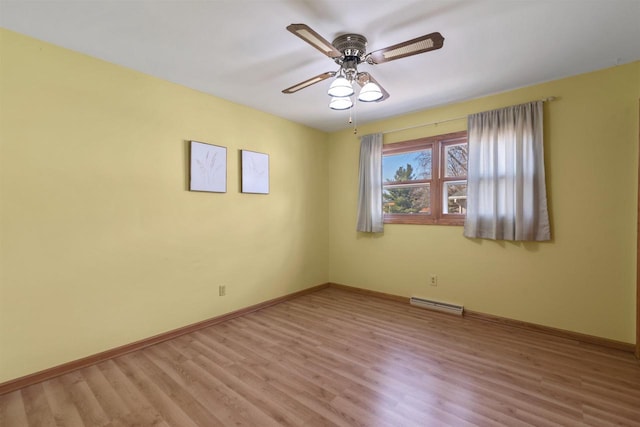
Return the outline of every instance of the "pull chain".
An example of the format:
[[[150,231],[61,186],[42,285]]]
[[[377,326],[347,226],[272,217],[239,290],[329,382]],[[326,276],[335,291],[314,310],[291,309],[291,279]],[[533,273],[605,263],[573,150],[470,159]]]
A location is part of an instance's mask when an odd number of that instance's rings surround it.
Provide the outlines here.
[[[353,124],[353,133],[357,135],[357,104],[354,99],[353,108],[349,110],[349,124]],[[354,118],[352,120],[351,110],[353,109],[354,115],[353,113]]]

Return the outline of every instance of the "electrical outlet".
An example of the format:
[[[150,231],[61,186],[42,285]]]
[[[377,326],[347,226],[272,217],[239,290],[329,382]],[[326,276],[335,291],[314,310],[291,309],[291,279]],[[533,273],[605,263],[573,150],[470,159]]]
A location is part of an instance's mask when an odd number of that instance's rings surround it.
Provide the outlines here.
[[[435,274],[431,274],[430,277],[429,284],[432,286],[438,286],[438,276]]]
[[[219,296],[225,296],[226,294],[226,285],[220,285],[219,288]]]

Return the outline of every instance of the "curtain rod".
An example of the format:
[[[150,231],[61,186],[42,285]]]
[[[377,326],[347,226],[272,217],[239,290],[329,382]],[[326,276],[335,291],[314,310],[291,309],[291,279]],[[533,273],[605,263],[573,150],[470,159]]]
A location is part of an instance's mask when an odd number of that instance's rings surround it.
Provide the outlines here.
[[[444,123],[465,119],[469,116],[467,115],[465,116],[455,117],[453,118],[437,121],[422,124],[401,128],[385,131],[382,132],[383,135],[417,128]],[[549,97],[536,100],[530,101],[528,102],[534,102],[538,101],[547,102],[553,101],[557,98],[554,96]]]

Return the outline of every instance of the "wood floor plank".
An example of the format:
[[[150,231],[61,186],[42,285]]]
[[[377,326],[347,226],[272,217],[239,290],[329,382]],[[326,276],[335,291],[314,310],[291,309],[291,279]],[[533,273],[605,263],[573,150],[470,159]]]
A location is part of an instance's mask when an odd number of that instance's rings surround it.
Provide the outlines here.
[[[257,372],[242,365],[235,365],[229,368],[229,374],[235,376],[239,382],[236,390],[244,395],[249,396],[251,401],[265,412],[272,413],[272,417],[276,416],[278,421],[283,424],[292,425],[307,425],[311,423],[327,424],[327,420],[322,415],[301,403],[292,394],[283,392],[273,381],[265,381]],[[273,406],[278,411],[269,410],[268,406]]]
[[[193,370],[194,373],[199,372],[201,377],[209,384],[209,391],[231,411],[230,416],[237,416],[242,418],[242,425],[252,426],[259,425],[263,425],[266,427],[275,427],[279,424],[273,419],[263,412],[244,396],[238,393],[221,379],[216,376],[217,366],[212,370],[208,359],[200,358],[195,360],[191,360],[185,364],[188,368]]]
[[[178,372],[171,368],[167,369],[162,369],[157,363],[155,358],[146,349],[131,355],[130,361],[137,372],[141,373],[152,382],[157,390],[170,399],[175,406],[176,413],[185,414],[197,425],[214,422],[215,418],[190,392],[189,383],[184,381],[181,375],[182,369]]]
[[[17,391],[0,396],[0,426],[28,426],[28,422],[22,395],[20,391]]]
[[[28,420],[28,425],[35,427],[54,427],[56,426],[52,411],[47,401],[42,384],[36,384],[21,390],[22,395]]]
[[[232,397],[222,380],[215,383],[208,381],[202,381],[203,376],[206,378],[201,367],[190,358],[186,358],[179,350],[170,343],[165,343],[166,345],[150,348],[149,352],[154,354],[159,367],[168,372],[173,371],[176,379],[182,386],[189,390],[193,396],[213,414],[220,424],[229,425],[251,425],[252,421],[243,415],[246,410],[239,411],[235,409],[243,403],[229,404],[234,400],[238,401],[238,395]],[[207,357],[202,358],[215,366],[221,366]],[[224,365],[224,370],[228,370],[234,365]]]
[[[176,348],[188,358],[191,358],[203,355],[221,366],[228,366],[234,364],[235,362],[234,356],[228,356],[223,353],[225,347],[217,346],[219,348],[213,348],[207,344],[206,338],[201,334],[194,333],[187,336],[178,337],[174,340],[170,341],[170,344]]]
[[[288,395],[305,407],[305,413],[308,409],[318,416],[310,417],[319,423],[309,425],[330,425],[345,426],[354,425],[355,421],[352,417],[347,414],[340,413],[336,408],[332,407],[330,403],[337,395],[323,387],[311,378],[306,375],[290,369],[289,365],[275,362],[264,365],[255,365],[251,366],[252,371],[258,375],[262,380],[267,382],[275,388]]]
[[[438,425],[455,427],[462,426],[491,425],[486,423],[477,424],[477,421],[483,419],[474,413],[471,420],[465,419],[465,415],[451,408],[446,400],[430,398],[426,399],[411,395],[407,395],[397,407],[398,411],[403,413],[415,422],[422,419],[429,420],[429,424],[424,425]],[[510,425],[515,425],[514,420],[509,420]]]
[[[64,381],[67,379],[63,376],[46,381],[42,383],[45,395],[52,412],[56,425],[68,427],[84,427],[85,424],[77,408],[74,403],[69,390],[65,389]]]
[[[84,380],[109,420],[122,419],[130,415],[130,411],[123,399],[107,380],[102,372],[98,367],[94,365],[80,371]]]
[[[198,401],[207,406],[219,422],[212,422],[211,425],[220,425],[249,426],[253,425],[249,419],[245,416],[245,411],[242,406],[242,402],[238,403],[238,397],[234,396],[227,392],[223,386],[209,379],[208,374],[201,369],[189,359],[183,363],[181,373],[182,371],[187,378],[195,380],[188,386]]]
[[[174,395],[170,390],[167,394],[157,383],[160,379],[148,376],[141,367],[134,359],[134,355],[126,355],[113,360],[123,372],[134,384],[151,404],[156,411],[161,414],[163,419],[170,425],[189,427],[198,426],[191,418],[180,406],[177,402],[173,400]]]
[[[91,390],[85,381],[80,370],[60,377],[61,384],[76,408],[86,426],[103,427],[110,423],[109,418],[104,412],[100,404]]]
[[[166,427],[168,425],[157,410],[151,404],[143,394],[118,366],[112,359],[96,366],[102,373],[113,389],[120,397],[127,407],[128,411],[123,415],[121,415],[116,418],[133,426],[151,426]]]
[[[288,366],[291,371],[303,376],[308,379],[317,383],[322,387],[331,391],[336,395],[349,386],[349,381],[331,369],[327,367],[324,360],[316,354],[315,349],[304,348],[299,346],[294,349],[287,347],[281,347],[269,349],[261,349],[261,356],[251,350],[247,346],[246,351],[249,353],[253,353],[252,357],[258,357],[264,361],[274,361]],[[219,338],[221,341],[238,348],[242,347],[243,336],[239,333],[234,337],[223,338],[224,331],[208,331],[209,334],[216,335],[220,334]]]
[[[156,426],[161,427],[276,426],[482,426],[640,426],[640,363],[630,354],[515,327],[431,312],[401,303],[334,288],[326,288],[176,338],[0,397],[0,423],[1,427],[58,426]]]
[[[284,405],[282,401],[275,400],[272,395],[264,392],[265,387],[252,387],[244,382],[242,378],[233,374],[234,369],[225,369],[202,358],[198,360],[201,362],[200,366],[204,368],[238,396],[242,396],[242,398],[255,414],[255,419],[260,419],[264,425],[291,426],[302,425],[304,417],[304,415],[290,412]]]

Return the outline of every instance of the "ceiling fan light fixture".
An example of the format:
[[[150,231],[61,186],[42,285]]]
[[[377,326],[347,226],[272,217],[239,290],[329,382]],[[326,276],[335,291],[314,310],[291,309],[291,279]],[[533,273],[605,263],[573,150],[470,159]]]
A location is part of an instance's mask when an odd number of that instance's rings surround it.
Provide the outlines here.
[[[366,102],[376,102],[383,101],[389,98],[389,93],[367,72],[358,72],[358,65],[364,63],[375,65],[439,49],[443,47],[444,38],[438,31],[367,53],[367,38],[359,34],[347,33],[337,36],[332,43],[327,40],[308,26],[304,24],[290,24],[286,29],[333,60],[340,67],[338,71],[325,72],[281,91],[287,94],[291,94],[331,77],[335,77],[327,92],[331,99],[328,107],[335,110],[346,110],[352,108],[357,101]],[[354,88],[354,81],[360,88],[356,99]]]
[[[367,82],[362,88],[357,99],[363,102],[372,102],[380,100],[384,96],[379,86],[372,82]]]
[[[352,86],[348,79],[344,77],[337,77],[331,84],[328,90],[328,94],[333,97],[347,97],[353,95],[354,91]]]
[[[332,97],[330,103],[329,102],[329,107],[334,110],[346,110],[352,107],[353,105],[351,98],[347,97]]]

